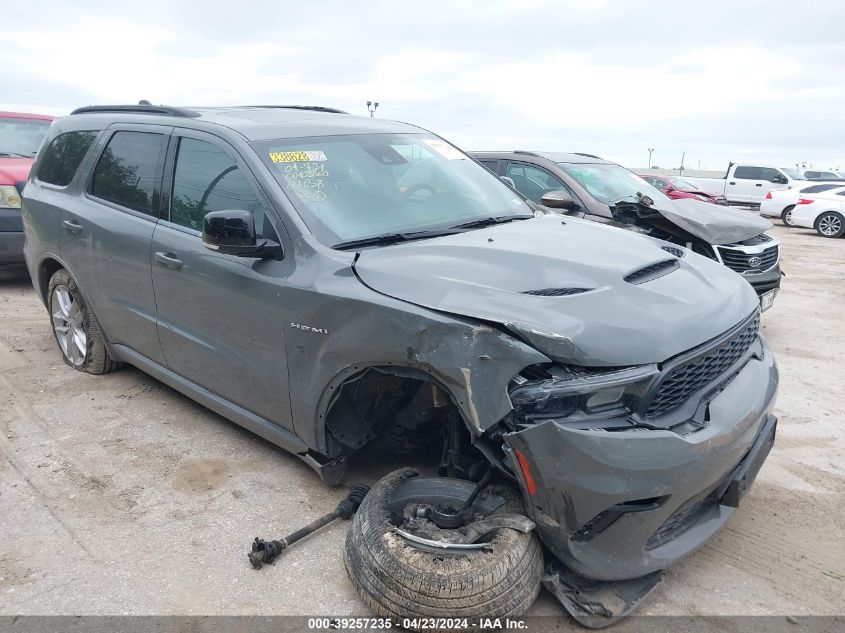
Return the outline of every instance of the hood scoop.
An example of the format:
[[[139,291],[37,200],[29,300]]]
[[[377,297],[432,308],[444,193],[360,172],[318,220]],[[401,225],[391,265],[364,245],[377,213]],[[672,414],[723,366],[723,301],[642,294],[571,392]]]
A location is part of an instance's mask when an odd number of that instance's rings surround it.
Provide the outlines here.
[[[636,270],[624,277],[625,282],[637,285],[653,280],[668,274],[680,267],[677,259],[672,260],[664,260]]]
[[[661,246],[662,250],[663,250],[679,258],[683,258],[685,254],[683,250],[677,247],[671,246]]]
[[[592,290],[592,288],[546,288],[542,289],[522,291],[521,294],[550,297],[568,296],[583,293]]]

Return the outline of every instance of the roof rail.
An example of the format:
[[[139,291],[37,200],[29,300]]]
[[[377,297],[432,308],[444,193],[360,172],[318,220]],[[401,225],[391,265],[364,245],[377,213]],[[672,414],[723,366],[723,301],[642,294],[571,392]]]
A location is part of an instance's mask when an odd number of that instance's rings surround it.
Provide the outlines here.
[[[532,151],[518,150],[514,150],[513,153],[517,154],[533,156],[542,158],[542,155],[536,152]]]
[[[596,155],[591,154],[582,152],[574,152],[575,155],[577,155],[585,157],[594,158],[600,160],[605,160],[600,157]]]
[[[350,114],[346,111],[345,111],[329,107],[305,105],[248,105],[239,107],[262,108],[268,108],[291,109],[306,110],[330,113],[345,114]]]
[[[81,107],[72,111],[71,115],[90,113],[103,113],[116,112],[131,113],[154,114],[182,117],[199,117],[200,113],[190,109],[163,105],[154,106],[145,101],[143,101],[136,105],[96,105]]]

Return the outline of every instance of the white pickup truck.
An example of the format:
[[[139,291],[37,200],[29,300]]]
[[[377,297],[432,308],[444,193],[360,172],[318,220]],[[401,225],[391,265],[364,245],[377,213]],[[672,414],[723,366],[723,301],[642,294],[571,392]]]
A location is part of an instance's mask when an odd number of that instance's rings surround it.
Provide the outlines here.
[[[723,194],[731,204],[760,204],[769,191],[789,189],[796,186],[807,184],[796,169],[763,165],[731,163],[724,178],[697,178],[685,177],[700,186],[706,191]]]
[[[766,165],[731,163],[724,178],[702,178],[684,177],[698,185],[705,191],[717,194],[724,194],[729,204],[758,205],[762,202],[768,192],[806,186],[815,182],[843,182],[842,178],[830,171],[800,172],[796,169]]]

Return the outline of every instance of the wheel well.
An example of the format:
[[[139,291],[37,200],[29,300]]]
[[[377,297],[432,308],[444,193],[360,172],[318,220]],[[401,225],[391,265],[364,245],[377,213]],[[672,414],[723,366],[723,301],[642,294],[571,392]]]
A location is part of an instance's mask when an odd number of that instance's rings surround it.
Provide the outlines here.
[[[41,262],[38,272],[38,286],[42,300],[46,306],[47,300],[47,293],[49,281],[56,272],[64,267],[56,260],[51,258],[47,258]]]
[[[367,368],[353,375],[337,387],[325,416],[325,435],[329,457],[346,456],[363,451],[407,455],[432,459],[444,473],[470,475],[486,464],[487,460],[480,451],[473,447],[472,438],[459,409],[449,392],[431,376],[421,370],[392,366],[376,366]]]

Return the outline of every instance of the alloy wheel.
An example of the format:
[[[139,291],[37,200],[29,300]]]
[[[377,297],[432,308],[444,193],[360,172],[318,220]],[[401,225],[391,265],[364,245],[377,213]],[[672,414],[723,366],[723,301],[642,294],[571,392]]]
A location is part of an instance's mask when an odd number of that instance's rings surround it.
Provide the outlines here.
[[[79,303],[75,299],[67,286],[59,285],[54,288],[51,299],[51,308],[53,309],[52,320],[54,332],[59,345],[65,357],[75,366],[81,366],[85,361],[87,353],[88,341],[83,325],[83,314]]]
[[[842,221],[837,215],[824,215],[819,220],[818,229],[821,234],[829,237],[836,236],[842,230]]]

